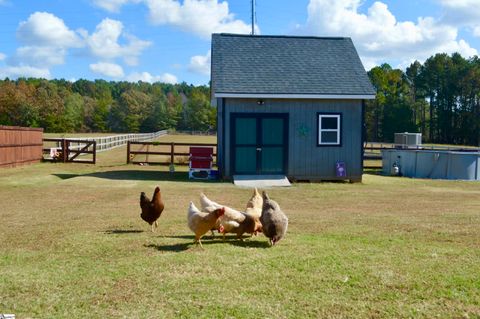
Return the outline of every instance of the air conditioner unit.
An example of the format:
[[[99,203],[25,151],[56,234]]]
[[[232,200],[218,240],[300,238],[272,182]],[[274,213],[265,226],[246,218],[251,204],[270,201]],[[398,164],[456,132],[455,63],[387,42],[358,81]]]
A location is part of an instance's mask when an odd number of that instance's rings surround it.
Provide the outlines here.
[[[411,147],[418,147],[422,145],[422,134],[420,133],[411,133],[406,132],[402,133],[395,133],[394,136],[394,142],[396,147],[408,148]]]

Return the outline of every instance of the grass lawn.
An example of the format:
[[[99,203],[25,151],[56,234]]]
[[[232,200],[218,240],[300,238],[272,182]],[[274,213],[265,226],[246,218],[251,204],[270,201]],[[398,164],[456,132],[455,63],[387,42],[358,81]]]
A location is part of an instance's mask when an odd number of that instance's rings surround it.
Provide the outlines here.
[[[188,181],[185,172],[168,173],[168,167],[125,165],[126,149],[122,147],[99,154],[97,165],[46,163],[0,170],[0,233],[2,237],[0,248],[0,313],[13,313],[19,318],[392,318],[480,318],[480,183],[399,178],[366,174],[361,184],[337,183],[294,184],[291,188],[269,188],[270,197],[278,202],[290,219],[287,237],[272,249],[263,235],[240,242],[230,237],[226,240],[204,238],[204,250],[192,245],[193,235],[185,224],[189,201],[198,202],[198,194],[203,191],[212,199],[239,209],[244,208],[252,190],[234,187],[231,183]],[[150,232],[150,226],[140,219],[139,194],[144,190],[150,197],[156,184],[160,186],[166,206],[156,233]],[[204,137],[190,139],[196,142],[212,142]]]

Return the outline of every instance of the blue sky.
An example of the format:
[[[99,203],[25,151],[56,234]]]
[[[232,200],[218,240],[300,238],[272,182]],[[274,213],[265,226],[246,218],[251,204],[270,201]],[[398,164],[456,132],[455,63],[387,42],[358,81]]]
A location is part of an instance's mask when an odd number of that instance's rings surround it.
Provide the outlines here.
[[[80,78],[153,82],[158,81],[174,83],[183,81],[194,84],[208,84],[210,65],[210,34],[214,32],[249,33],[251,29],[251,5],[249,0],[11,0],[0,0],[0,78],[34,77],[61,78],[74,81]],[[403,69],[415,60],[423,61],[434,53],[444,52],[448,53],[459,52],[466,57],[477,55],[480,50],[480,0],[385,0],[381,1],[361,0],[256,0],[257,20],[257,33],[279,35],[345,36],[352,38],[366,69],[385,62]]]

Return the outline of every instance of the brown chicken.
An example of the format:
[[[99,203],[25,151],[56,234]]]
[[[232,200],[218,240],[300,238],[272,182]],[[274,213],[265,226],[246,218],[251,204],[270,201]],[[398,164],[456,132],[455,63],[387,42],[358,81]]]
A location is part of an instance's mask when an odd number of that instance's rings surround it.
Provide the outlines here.
[[[216,224],[219,217],[223,216],[225,212],[225,208],[217,208],[212,211],[208,213],[202,212],[191,202],[190,203],[187,215],[188,226],[195,234],[195,239],[194,243],[198,243],[203,250],[203,248],[200,238],[206,233],[216,226]]]
[[[243,240],[241,236],[245,233],[255,234],[258,232],[257,231],[261,230],[261,225],[259,221],[257,222],[255,217],[254,217],[247,213],[242,213],[245,217],[243,221],[239,223],[240,224],[229,232],[233,232],[237,234],[237,239]]]
[[[144,192],[141,192],[140,199],[140,205],[142,212],[140,216],[145,221],[151,225],[152,232],[155,232],[154,225],[156,229],[159,226],[157,221],[164,209],[164,204],[162,200],[161,195],[160,188],[157,186],[155,189],[152,200],[149,199]]]
[[[221,205],[209,199],[205,194],[201,193],[200,197],[200,201],[203,211],[211,212],[219,208],[223,207],[225,211],[223,216],[218,219],[214,229],[216,229],[223,234],[223,238],[225,241],[225,233],[236,233],[238,239],[242,239],[242,235],[245,233],[250,233],[252,234],[262,230],[261,229],[262,227],[260,221],[250,214],[238,211],[230,207],[223,205]]]

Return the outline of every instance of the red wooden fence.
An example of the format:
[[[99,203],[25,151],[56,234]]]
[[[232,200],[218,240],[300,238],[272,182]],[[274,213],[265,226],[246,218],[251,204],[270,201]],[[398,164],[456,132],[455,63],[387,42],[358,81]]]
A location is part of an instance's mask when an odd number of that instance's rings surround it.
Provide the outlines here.
[[[42,157],[43,139],[43,128],[32,128],[13,126],[0,126],[0,167],[12,167],[41,161]]]

